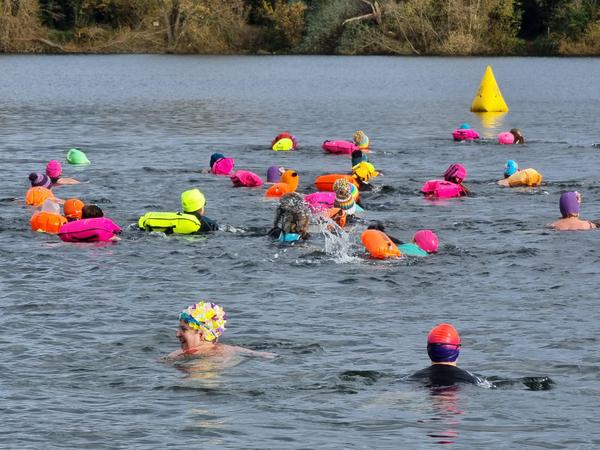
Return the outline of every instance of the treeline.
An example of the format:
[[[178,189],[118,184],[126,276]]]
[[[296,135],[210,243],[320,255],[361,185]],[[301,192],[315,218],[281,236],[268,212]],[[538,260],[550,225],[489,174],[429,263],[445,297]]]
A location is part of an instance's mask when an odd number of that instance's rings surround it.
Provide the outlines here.
[[[0,52],[178,53],[233,54],[276,53],[281,54],[340,54],[439,55],[600,55],[600,0],[0,0]]]

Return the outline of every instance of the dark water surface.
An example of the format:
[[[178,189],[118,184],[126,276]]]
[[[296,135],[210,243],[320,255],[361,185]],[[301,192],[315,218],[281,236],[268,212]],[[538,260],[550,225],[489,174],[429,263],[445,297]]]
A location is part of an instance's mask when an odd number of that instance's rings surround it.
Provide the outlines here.
[[[583,217],[600,220],[600,126],[600,59],[465,59],[352,57],[7,56],[0,59],[0,448],[435,448],[446,442],[460,448],[598,448],[599,440],[600,369],[598,292],[599,233],[557,233],[543,227],[558,217],[558,197],[573,188],[584,193]],[[371,161],[386,172],[379,191],[364,195],[368,219],[382,220],[391,234],[408,241],[418,228],[435,229],[441,240],[440,254],[430,258],[379,262],[365,259],[358,240],[364,224],[351,231],[349,250],[333,250],[320,233],[300,246],[280,247],[263,236],[273,219],[274,203],[263,200],[264,189],[234,189],[227,178],[198,173],[215,150],[236,158],[237,167],[262,174],[275,162],[299,170],[302,193],[312,192],[317,174],[350,170],[350,158],[326,154],[319,148],[324,139],[348,138],[359,128],[372,139]],[[93,164],[84,168],[65,167],[65,174],[87,182],[57,189],[57,196],[96,202],[126,230],[118,245],[64,244],[54,237],[29,231],[31,211],[22,204],[29,171],[42,170],[48,159],[62,159],[71,145],[83,148]],[[179,346],[175,336],[178,311],[202,298],[222,304],[230,316],[222,342],[278,353],[276,360],[244,359],[223,369],[224,361],[202,361],[196,368],[176,367],[158,360]],[[520,383],[503,382],[498,390],[470,387],[436,393],[401,379],[428,364],[425,345],[427,331],[442,320],[455,323],[463,339],[460,365],[484,376],[503,380],[545,375],[554,381],[553,389],[535,391]],[[219,221],[222,231],[208,237],[168,237],[136,231],[134,224],[143,212],[178,210],[180,192],[196,185],[207,194],[207,215]],[[474,197],[435,205],[420,198],[421,182],[440,176],[450,162],[464,162]],[[467,112],[484,70],[491,62],[511,112],[503,117],[481,117]],[[505,189],[495,186],[508,157],[542,172],[545,182],[540,189]],[[489,139],[479,144],[455,144],[450,139],[451,130],[466,120]],[[275,153],[267,145],[282,129],[297,135],[302,149],[292,153]],[[493,142],[495,134],[515,126],[525,131],[526,146],[502,147]]]

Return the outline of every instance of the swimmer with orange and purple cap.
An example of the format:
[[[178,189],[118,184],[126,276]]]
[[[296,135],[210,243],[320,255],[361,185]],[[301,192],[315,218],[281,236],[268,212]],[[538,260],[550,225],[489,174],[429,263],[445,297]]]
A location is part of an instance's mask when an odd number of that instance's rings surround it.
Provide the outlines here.
[[[428,387],[452,386],[459,383],[463,383],[488,386],[488,382],[465,370],[458,367],[456,362],[459,355],[461,343],[459,334],[451,324],[443,323],[434,327],[429,333],[427,340],[427,351],[431,362],[431,366],[415,373],[408,378],[409,380],[420,381],[424,381]]]

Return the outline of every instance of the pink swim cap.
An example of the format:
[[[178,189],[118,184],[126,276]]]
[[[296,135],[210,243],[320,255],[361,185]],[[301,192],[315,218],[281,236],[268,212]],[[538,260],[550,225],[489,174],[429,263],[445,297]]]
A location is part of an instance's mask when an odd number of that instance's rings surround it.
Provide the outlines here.
[[[59,178],[62,172],[62,167],[59,161],[55,160],[50,160],[52,161],[49,161],[46,167],[46,174],[51,178]]]
[[[413,237],[413,239],[417,246],[428,253],[436,253],[438,249],[439,243],[437,235],[433,231],[429,230],[418,230]]]
[[[462,183],[466,177],[467,173],[466,169],[463,165],[459,164],[451,164],[445,172],[444,175],[444,179],[451,182],[458,183]]]

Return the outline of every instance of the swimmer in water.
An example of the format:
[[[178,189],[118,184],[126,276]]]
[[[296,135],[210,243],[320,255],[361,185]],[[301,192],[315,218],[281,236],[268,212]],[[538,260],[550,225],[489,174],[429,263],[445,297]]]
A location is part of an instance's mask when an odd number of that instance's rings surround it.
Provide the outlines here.
[[[469,372],[458,367],[456,361],[459,355],[460,343],[460,338],[456,329],[450,324],[443,323],[436,326],[429,333],[427,340],[427,351],[431,362],[430,366],[411,375],[408,379],[412,381],[424,381],[428,387],[435,387],[450,386],[461,383],[480,385],[489,385],[484,380]]]
[[[81,219],[85,219],[100,218],[104,217],[103,210],[98,206],[94,204],[89,204],[81,207]],[[114,235],[108,240],[113,241],[117,241],[122,240],[118,236]],[[120,228],[117,234],[121,234]]]
[[[525,142],[524,137],[520,129],[516,128],[512,128],[510,131],[510,132],[514,137],[514,144],[524,144]]]
[[[579,219],[580,208],[582,197],[580,193],[576,191],[573,192],[567,192],[562,194],[559,201],[559,205],[562,218],[551,224],[553,228],[559,231],[575,231],[596,229],[598,225],[591,221]]]
[[[201,226],[197,233],[202,233],[214,231],[218,231],[219,227],[217,222],[205,216],[204,213],[206,202],[205,197],[199,189],[195,188],[190,190],[184,191],[181,195],[181,202],[183,213],[193,215],[197,217],[201,224]]]
[[[46,168],[46,174],[50,179],[52,186],[54,186],[80,184],[80,181],[72,178],[61,177],[62,171],[62,167],[59,161],[55,160],[48,161]]]
[[[360,150],[356,150],[352,152],[352,175],[358,181],[360,191],[369,191],[373,189],[373,186],[369,183],[370,179],[379,176],[380,174],[370,162],[368,162],[368,157]]]
[[[390,240],[394,243],[398,245],[404,244],[404,242],[388,234],[385,230],[384,224],[378,221],[370,224],[367,228],[368,229],[372,229],[380,231],[386,234]]]
[[[31,185],[31,187],[42,187],[50,189],[52,187],[52,183],[50,179],[46,174],[38,173],[31,173],[28,178],[29,178]]]
[[[174,351],[167,356],[167,360],[176,360],[188,358],[195,358],[221,356],[232,356],[237,354],[269,358],[275,357],[275,353],[253,351],[242,347],[222,344],[218,342],[225,329],[227,317],[222,307],[213,303],[200,301],[199,303],[190,306],[181,312],[179,316],[179,326],[176,335],[181,344],[181,349]]]
[[[301,240],[309,237],[310,210],[301,195],[295,192],[291,192],[283,195],[280,199],[280,203],[276,211],[273,227],[268,234],[275,238],[279,238],[281,233],[294,233],[300,235]]]

